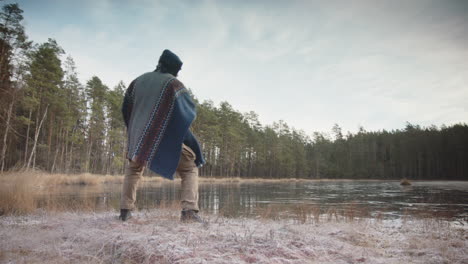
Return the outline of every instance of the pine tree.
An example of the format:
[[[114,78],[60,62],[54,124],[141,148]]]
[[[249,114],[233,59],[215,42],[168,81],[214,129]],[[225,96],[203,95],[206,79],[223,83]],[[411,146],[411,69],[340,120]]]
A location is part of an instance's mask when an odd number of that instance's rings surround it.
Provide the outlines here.
[[[82,166],[81,161],[83,157],[79,155],[84,152],[85,146],[85,125],[87,114],[85,93],[84,92],[84,88],[79,81],[77,76],[75,63],[69,55],[64,63],[65,73],[63,85],[65,92],[66,107],[63,128],[63,138],[60,151],[60,167],[62,172],[68,173],[71,171],[80,171]]]
[[[106,107],[106,98],[108,91],[108,89],[97,76],[93,76],[87,83],[86,90],[87,99],[90,116],[88,121],[87,142],[87,151],[85,167],[85,171],[95,173],[106,173],[105,163],[105,139],[107,131],[106,128],[106,113],[105,115]]]
[[[107,93],[106,100],[108,115],[107,113],[108,127],[107,140],[108,144],[106,172],[108,174],[123,174],[125,166],[126,136],[126,132],[121,110],[121,105],[124,97],[125,89],[125,84],[121,81],[119,84]]]
[[[40,157],[40,161],[43,165],[43,169],[50,169],[53,161],[51,155],[53,142],[52,141],[56,127],[56,124],[63,115],[65,104],[63,100],[64,94],[62,87],[63,70],[62,70],[60,57],[64,52],[54,39],[49,39],[47,42],[37,46],[31,54],[31,62],[29,68],[29,75],[27,78],[27,88],[26,95],[29,109],[32,113],[30,121],[34,124],[33,136],[34,140],[26,167],[29,168],[34,168],[36,163],[37,157]],[[42,155],[37,155],[38,150]],[[42,123],[47,119],[47,123]]]
[[[4,172],[7,150],[9,143],[8,137],[12,128],[16,122],[16,105],[19,98],[18,92],[22,84],[22,76],[23,54],[30,48],[31,44],[27,39],[22,22],[23,18],[22,14],[23,10],[20,9],[18,4],[8,4],[3,6],[0,15],[0,116],[2,121],[0,124],[0,134],[2,139],[0,151],[0,172]]]

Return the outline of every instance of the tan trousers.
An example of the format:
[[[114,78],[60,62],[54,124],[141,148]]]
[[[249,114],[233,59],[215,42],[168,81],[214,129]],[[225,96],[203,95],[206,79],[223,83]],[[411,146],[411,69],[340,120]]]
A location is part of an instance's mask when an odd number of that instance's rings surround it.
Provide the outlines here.
[[[187,145],[183,145],[181,156],[176,172],[181,177],[181,205],[183,210],[199,210],[198,203],[198,169],[195,164],[196,155]],[[121,196],[121,209],[129,209],[133,211],[136,198],[138,183],[142,177],[142,172],[145,166],[140,166],[130,160],[124,179],[123,188]]]

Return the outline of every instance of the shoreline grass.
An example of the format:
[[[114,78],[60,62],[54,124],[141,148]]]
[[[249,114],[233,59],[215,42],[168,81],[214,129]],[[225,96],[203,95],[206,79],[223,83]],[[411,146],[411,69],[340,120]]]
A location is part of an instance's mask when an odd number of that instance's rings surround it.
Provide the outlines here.
[[[101,184],[123,184],[124,175],[109,175],[85,173],[77,174],[49,173],[36,170],[32,170],[30,171],[26,171],[6,172],[0,175],[0,179],[4,181],[7,184],[20,178],[23,180],[26,176],[35,186],[39,187],[44,186],[69,185],[88,185],[93,186]],[[344,179],[322,178],[318,179],[296,178],[253,178],[231,177],[210,177],[202,176],[198,178],[200,183],[266,183],[301,182],[357,182],[361,181],[372,182],[402,182],[398,179]],[[149,182],[164,183],[174,182],[157,175],[142,176],[142,182],[147,183]],[[439,181],[437,180],[412,180],[412,182],[427,181]],[[174,181],[180,181],[180,177],[176,176]]]

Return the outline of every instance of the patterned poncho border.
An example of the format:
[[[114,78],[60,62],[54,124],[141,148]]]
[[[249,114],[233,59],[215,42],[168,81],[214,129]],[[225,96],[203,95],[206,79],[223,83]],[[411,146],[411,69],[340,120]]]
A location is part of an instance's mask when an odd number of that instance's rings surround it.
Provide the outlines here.
[[[196,165],[201,166],[204,162],[198,142],[190,131],[189,128],[196,115],[195,106],[187,90],[182,83],[170,74],[163,74],[155,72],[144,74],[131,83],[126,93],[122,109],[128,133],[128,147],[127,158],[139,164],[148,166],[150,170],[168,179],[172,179],[178,164],[183,143],[187,143],[197,155]]]

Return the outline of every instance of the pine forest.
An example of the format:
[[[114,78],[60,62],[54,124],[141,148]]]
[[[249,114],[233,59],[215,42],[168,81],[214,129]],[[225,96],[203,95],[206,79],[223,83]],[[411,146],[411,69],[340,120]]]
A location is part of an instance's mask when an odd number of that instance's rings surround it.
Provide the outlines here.
[[[105,84],[97,75],[83,83],[79,80],[74,61],[53,38],[44,43],[34,43],[28,39],[23,23],[22,11],[18,4],[4,4],[0,16],[0,161],[1,171],[28,169],[36,169],[52,173],[84,173],[121,175],[125,172],[126,133],[121,112],[121,107],[127,83]],[[208,177],[344,179],[423,179],[468,180],[468,124],[423,127],[408,122],[404,129],[369,131],[361,127],[357,133],[344,133],[337,123],[329,133],[307,132],[293,128],[281,120],[268,125],[261,124],[255,111],[240,113],[227,102],[222,102],[218,105],[209,100],[200,101],[194,96],[198,114],[192,130],[202,144],[207,164],[200,169],[201,176]]]

